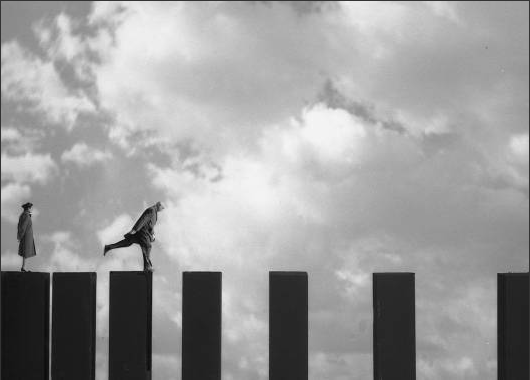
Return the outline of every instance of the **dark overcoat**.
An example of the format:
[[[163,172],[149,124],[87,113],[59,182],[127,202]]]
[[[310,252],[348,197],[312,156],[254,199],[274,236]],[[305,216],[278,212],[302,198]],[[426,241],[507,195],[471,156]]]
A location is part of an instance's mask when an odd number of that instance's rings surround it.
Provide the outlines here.
[[[156,205],[146,209],[142,214],[138,220],[132,228],[136,231],[137,238],[140,244],[150,247],[153,240],[154,242],[154,227],[156,223],[157,219],[157,211]]]
[[[18,254],[25,258],[36,256],[36,252],[33,235],[31,213],[30,215],[29,211],[25,211],[20,215],[17,230],[17,238],[19,241],[19,245]]]

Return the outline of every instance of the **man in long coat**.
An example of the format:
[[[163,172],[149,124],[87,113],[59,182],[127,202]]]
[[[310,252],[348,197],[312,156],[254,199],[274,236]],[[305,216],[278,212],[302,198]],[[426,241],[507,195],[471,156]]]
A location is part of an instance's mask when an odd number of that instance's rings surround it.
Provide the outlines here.
[[[151,243],[155,241],[154,232],[154,226],[157,221],[157,216],[158,212],[163,210],[164,208],[160,201],[156,203],[156,204],[146,209],[130,231],[124,235],[124,239],[113,244],[105,245],[103,254],[104,256],[111,250],[118,248],[127,247],[133,244],[139,244],[142,250],[144,271],[153,271],[152,264],[150,259]]]
[[[18,253],[22,258],[22,263],[21,272],[28,272],[25,268],[25,262],[27,258],[31,257],[36,256],[36,252],[33,235],[31,213],[32,203],[29,202],[22,205],[23,211],[19,218],[17,229],[17,239],[19,242],[19,246]]]

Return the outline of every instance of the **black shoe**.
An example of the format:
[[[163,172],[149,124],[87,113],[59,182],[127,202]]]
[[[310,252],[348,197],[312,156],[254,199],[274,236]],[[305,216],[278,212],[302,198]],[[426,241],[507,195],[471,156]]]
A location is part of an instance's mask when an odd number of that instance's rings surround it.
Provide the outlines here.
[[[32,272],[28,270],[26,270],[23,268],[21,268],[21,272]]]

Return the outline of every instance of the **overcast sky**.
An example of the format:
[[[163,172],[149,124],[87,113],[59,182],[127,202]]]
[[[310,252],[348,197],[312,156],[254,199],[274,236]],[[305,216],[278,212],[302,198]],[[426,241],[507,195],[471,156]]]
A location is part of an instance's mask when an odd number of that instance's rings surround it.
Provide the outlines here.
[[[1,34],[1,248],[2,270],[20,269],[15,228],[22,202],[33,201],[37,256],[27,263],[32,271],[98,271],[97,379],[107,379],[108,323],[108,271],[142,269],[139,246],[111,252],[103,259],[102,245],[120,239],[146,207],[160,200],[168,206],[159,216],[151,259],[155,268],[153,314],[153,379],[180,379],[181,325],[181,272],[191,270],[223,271],[223,380],[268,379],[268,270],[298,270],[309,272],[309,359],[311,380],[366,380],[372,377],[372,271],[410,271],[416,273],[417,367],[418,379],[496,380],[496,272],[528,271],[529,227],[529,2],[308,3],[172,3],[23,3],[2,1]]]

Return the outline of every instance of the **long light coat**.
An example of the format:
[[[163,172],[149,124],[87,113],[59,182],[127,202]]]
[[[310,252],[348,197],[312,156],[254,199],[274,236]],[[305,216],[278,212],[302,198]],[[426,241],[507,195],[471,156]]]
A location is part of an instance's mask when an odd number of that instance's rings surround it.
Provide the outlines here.
[[[33,234],[31,215],[28,210],[27,212],[26,210],[20,215],[17,230],[17,238],[19,241],[19,245],[18,254],[25,258],[36,256],[36,252]]]

